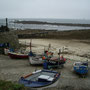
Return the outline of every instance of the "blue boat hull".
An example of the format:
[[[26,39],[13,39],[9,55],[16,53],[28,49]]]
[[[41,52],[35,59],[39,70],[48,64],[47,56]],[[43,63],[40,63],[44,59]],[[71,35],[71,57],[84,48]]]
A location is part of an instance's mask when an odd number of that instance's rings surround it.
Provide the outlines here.
[[[88,72],[88,68],[86,66],[84,67],[85,66],[79,67],[74,66],[74,71],[79,74],[87,74]]]
[[[38,88],[48,86],[52,84],[58,80],[58,79],[53,82],[43,82],[45,83],[41,82],[28,82],[27,84],[27,80],[25,84],[25,81],[19,80],[19,83],[24,84],[25,87],[36,88]]]
[[[47,70],[43,70],[40,72],[48,72],[58,74],[58,76],[52,81],[46,81],[42,82],[44,81],[40,82],[36,81],[26,80],[25,78],[21,77],[19,81],[20,84],[24,84],[25,87],[38,88],[47,86],[52,84],[58,80],[60,76],[60,74],[56,73],[58,72]]]

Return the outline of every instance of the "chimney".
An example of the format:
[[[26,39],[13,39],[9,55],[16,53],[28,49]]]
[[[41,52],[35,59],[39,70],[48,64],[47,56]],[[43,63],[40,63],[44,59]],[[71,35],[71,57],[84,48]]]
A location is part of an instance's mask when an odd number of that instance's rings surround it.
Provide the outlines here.
[[[8,27],[8,19],[6,17],[6,27]]]

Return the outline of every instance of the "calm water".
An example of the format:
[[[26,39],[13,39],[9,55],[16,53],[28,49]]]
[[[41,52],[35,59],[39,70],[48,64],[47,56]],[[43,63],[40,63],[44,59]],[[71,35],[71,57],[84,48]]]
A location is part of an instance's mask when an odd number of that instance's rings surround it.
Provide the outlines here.
[[[30,21],[40,21],[44,22],[57,23],[74,23],[79,24],[77,23],[82,24],[90,24],[90,20],[80,20],[66,19],[8,19],[9,27],[10,28],[14,28],[15,30],[18,29],[23,29],[21,30],[26,29],[39,29],[52,30],[57,30],[61,31],[66,30],[75,30],[86,29],[90,29],[90,27],[86,27],[72,26],[65,26],[61,25],[59,26],[55,25],[51,25],[45,24],[46,25],[38,24],[22,24],[12,23],[16,20],[20,20],[23,21],[21,20]],[[5,25],[5,19],[0,19],[0,26],[3,25]]]

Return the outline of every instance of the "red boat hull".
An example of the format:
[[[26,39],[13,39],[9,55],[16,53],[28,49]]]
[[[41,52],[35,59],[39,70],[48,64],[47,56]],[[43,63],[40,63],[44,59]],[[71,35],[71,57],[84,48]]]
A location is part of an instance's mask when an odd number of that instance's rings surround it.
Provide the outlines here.
[[[8,53],[9,57],[13,59],[27,59],[28,57],[28,55],[22,54],[10,53]]]

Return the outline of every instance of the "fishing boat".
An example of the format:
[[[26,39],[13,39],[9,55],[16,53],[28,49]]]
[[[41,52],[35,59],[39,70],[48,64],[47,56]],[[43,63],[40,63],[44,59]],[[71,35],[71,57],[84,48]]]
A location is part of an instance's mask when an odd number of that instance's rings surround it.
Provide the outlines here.
[[[28,52],[26,52],[26,48],[22,48],[22,47],[19,50],[15,50],[16,49],[10,48],[8,53],[8,56],[13,59],[28,59],[30,57],[28,56]],[[26,43],[26,42],[25,42]],[[26,45],[26,44],[25,45]]]
[[[27,59],[28,58],[28,54],[17,53],[13,52],[8,52],[8,56],[13,59]]]
[[[59,57],[52,57],[48,59],[44,60],[43,67],[45,69],[58,68],[62,68],[64,65],[66,61],[66,60],[67,59],[62,56],[60,56],[61,50],[59,48],[59,54],[58,52]]]
[[[44,60],[48,58],[51,58],[53,54],[54,53],[46,51],[42,54],[33,54],[32,50],[31,52],[30,50],[29,56],[29,60],[30,64],[34,65],[38,64],[37,65],[43,64]]]
[[[40,64],[44,63],[43,62],[42,57],[42,55],[33,54],[32,50],[31,52],[30,50],[29,57],[29,63],[33,65]]]
[[[30,46],[29,59],[29,63],[32,65],[38,65],[43,64],[43,60],[47,59],[48,57],[48,59],[52,57],[53,55],[53,53],[49,51],[50,47],[51,47],[51,44],[49,44],[49,46],[48,50],[44,50],[44,53],[40,54],[36,54],[32,52],[32,47],[31,49],[32,45],[31,46],[32,43],[30,41]]]
[[[44,60],[43,67],[45,69],[58,68],[62,68],[66,62],[66,60],[63,56],[59,57],[61,58],[53,57],[47,60]]]
[[[20,78],[19,82],[20,84],[24,84],[25,87],[36,88],[44,87],[52,85],[54,83],[59,80],[60,75],[61,74],[55,71],[47,70],[42,69],[44,70],[38,70],[34,72],[33,72],[30,74]]]
[[[84,75],[88,73],[88,61],[84,61],[86,62],[75,62],[74,65],[74,71],[79,74],[82,75]]]

